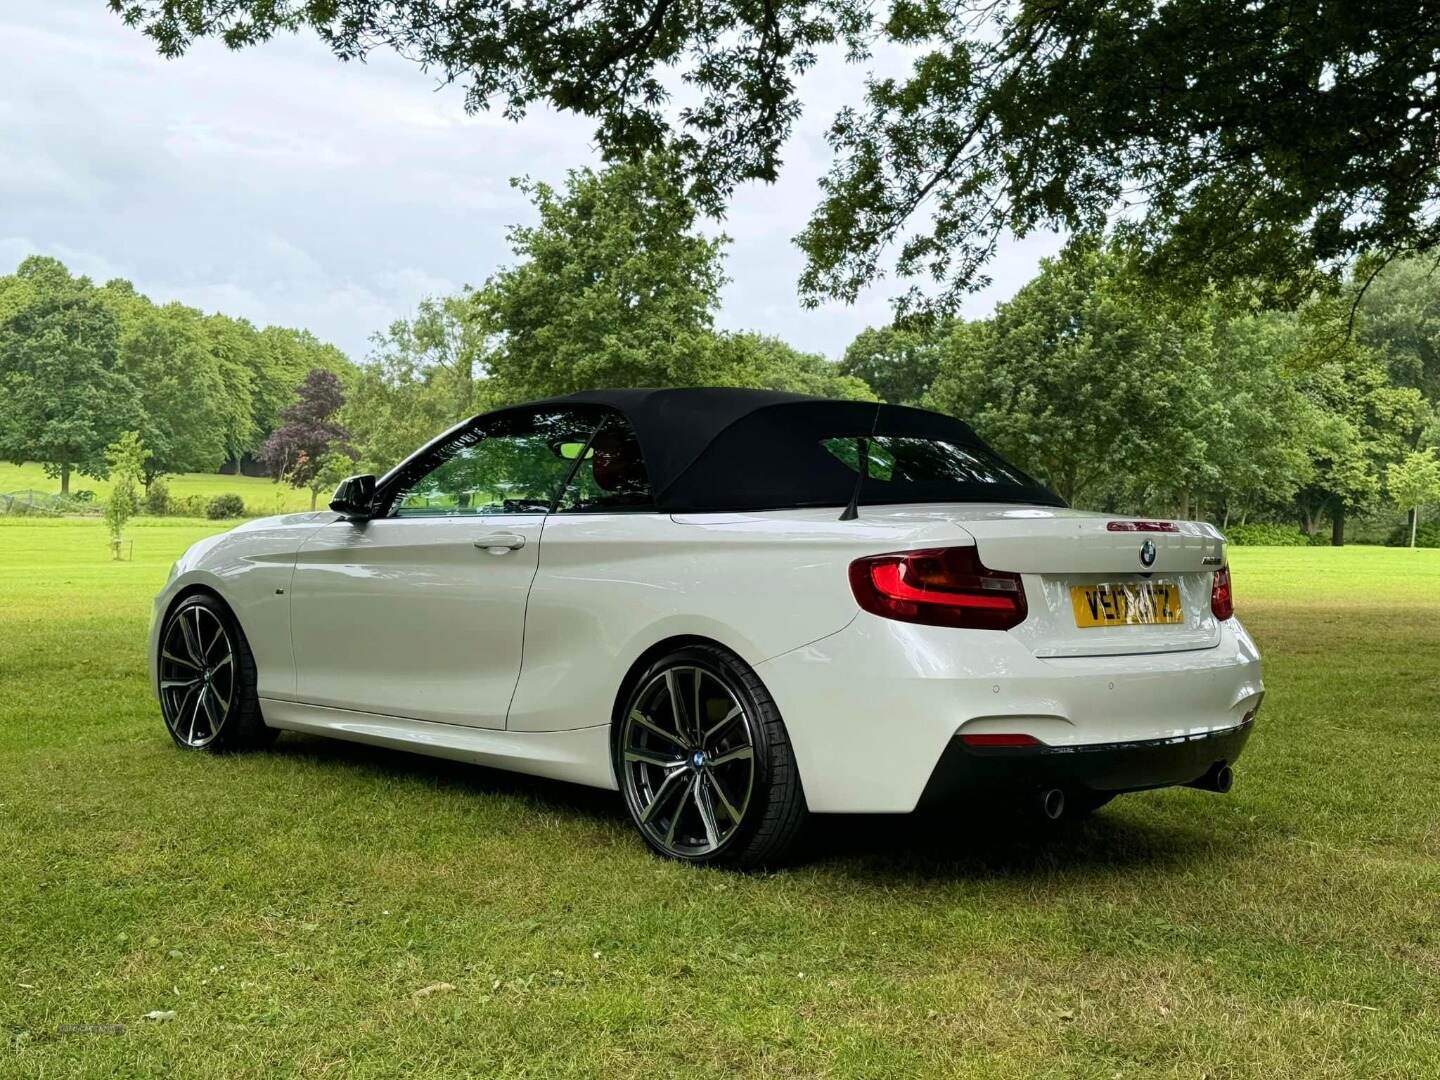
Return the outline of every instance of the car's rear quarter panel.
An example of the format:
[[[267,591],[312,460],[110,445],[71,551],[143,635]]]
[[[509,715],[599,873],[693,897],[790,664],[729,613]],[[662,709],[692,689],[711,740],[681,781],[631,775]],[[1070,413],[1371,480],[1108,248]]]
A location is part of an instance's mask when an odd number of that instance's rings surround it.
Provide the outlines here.
[[[671,638],[693,636],[716,640],[752,666],[843,629],[859,611],[846,578],[849,562],[860,554],[936,542],[936,528],[817,520],[814,514],[777,513],[712,515],[558,515],[546,521],[537,573],[528,602],[522,670],[508,720],[510,730],[560,730],[610,723],[617,689],[634,662],[655,644]],[[954,542],[965,542],[964,533],[951,525],[943,530]]]

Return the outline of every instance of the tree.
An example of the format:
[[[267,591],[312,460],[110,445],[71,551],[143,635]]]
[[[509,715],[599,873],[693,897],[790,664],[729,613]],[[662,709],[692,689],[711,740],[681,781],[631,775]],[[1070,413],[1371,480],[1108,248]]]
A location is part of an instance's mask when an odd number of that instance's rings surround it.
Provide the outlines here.
[[[226,458],[226,432],[235,403],[229,400],[230,391],[199,312],[175,303],[158,308],[138,295],[121,320],[117,365],[130,378],[137,391],[141,420],[140,433],[149,452],[141,478],[147,492],[155,477],[170,473],[213,470]],[[103,291],[112,291],[116,283],[108,283]]]
[[[327,490],[332,491],[345,479],[355,472],[355,459],[352,452],[333,451],[326,454],[311,468],[308,463],[303,473],[304,482],[298,485],[308,488],[312,497],[310,510],[316,509],[319,493]]]
[[[884,252],[897,244],[900,276],[938,279],[946,308],[979,281],[999,235],[1048,227],[1093,231],[1114,220],[1159,277],[1179,286],[1257,278],[1279,282],[1291,301],[1306,296],[1319,268],[1335,271],[1356,253],[1425,251],[1440,240],[1440,110],[1435,107],[1440,14],[1428,6],[1372,0],[1136,0],[1120,5],[1105,0],[942,3],[778,0],[760,5],[725,0],[518,6],[497,0],[293,0],[109,0],[110,6],[172,57],[210,36],[242,49],[289,30],[311,29],[344,61],[388,47],[465,87],[469,109],[498,107],[515,120],[538,102],[595,119],[595,141],[607,161],[631,160],[663,148],[674,150],[691,193],[712,213],[740,182],[773,180],[800,105],[796,82],[828,44],[862,64],[884,45],[913,57],[907,77],[870,77],[864,101],[841,109],[830,130],[836,157],[816,213],[799,240],[809,259],[801,284],[806,296],[852,298],[885,269]],[[686,104],[674,108],[669,89],[685,85]],[[914,290],[901,299],[902,311],[923,304]]]
[[[337,376],[337,385],[341,385],[352,369],[346,357],[336,347],[321,342],[308,331],[272,326],[267,326],[256,333],[252,346],[243,356],[252,373],[253,416],[256,427],[262,433],[271,432],[283,422],[283,411],[294,399],[300,385],[313,371],[322,370]]]
[[[413,318],[393,321],[386,332],[374,335],[372,359],[393,369],[409,367],[426,372],[437,391],[449,399],[449,414],[457,420],[475,413],[477,382],[488,378],[489,340],[482,322],[474,317],[472,306],[465,296],[422,299]]]
[[[298,389],[296,401],[280,411],[281,426],[274,431],[261,448],[257,457],[269,467],[276,482],[288,475],[297,486],[307,486],[312,472],[328,452],[344,447],[347,436],[337,417],[344,404],[344,394],[338,377],[331,372],[317,368],[310,372]],[[297,479],[295,472],[297,467],[304,470]]]
[[[23,261],[16,276],[26,283],[29,297],[0,322],[0,456],[15,462],[41,461],[48,476],[59,476],[62,494],[68,494],[72,471],[101,478],[108,472],[103,450],[124,429],[135,426],[138,410],[135,388],[117,366],[118,325],[115,317],[98,298],[88,278],[73,279],[56,260],[34,258]]]
[[[802,352],[773,336],[745,332],[713,334],[699,343],[705,349],[701,380],[707,385],[736,386],[809,394],[813,396],[873,401],[875,392],[862,379],[844,372],[840,366],[819,354]]]
[[[1413,451],[1389,467],[1386,478],[1386,484],[1392,499],[1401,509],[1410,511],[1410,548],[1416,547],[1416,532],[1420,508],[1423,504],[1440,501],[1440,462],[1433,447],[1420,451]]]
[[[144,446],[137,432],[128,430],[106,449],[105,454],[112,482],[110,496],[105,504],[104,518],[110,533],[113,558],[120,559],[122,532],[130,517],[139,509],[141,501],[137,482],[144,473],[150,453]]]
[[[394,321],[387,330],[372,337],[372,351],[355,376],[342,421],[372,471],[383,472],[440,431],[495,404],[489,378],[490,340],[467,295],[422,301],[413,318]]]
[[[1146,302],[1127,273],[1123,258],[1090,245],[1080,245],[1043,264],[1040,273],[987,321],[957,324],[944,344],[940,370],[926,402],[970,421],[979,433],[1026,468],[1039,474],[1069,503],[1103,501],[1110,495],[1153,488],[1186,514],[1195,489],[1213,481],[1215,472],[1204,456],[1206,409],[1201,402],[1215,387],[1208,371],[1211,347],[1204,311],[1184,316]]]
[[[1296,385],[1314,406],[1319,417],[1313,451],[1314,478],[1300,490],[1296,500],[1308,532],[1314,532],[1322,515],[1329,515],[1333,546],[1343,546],[1347,517],[1373,509],[1380,498],[1385,470],[1412,448],[1430,413],[1419,389],[1394,386],[1382,358],[1346,331],[1351,303],[1343,298],[1319,298],[1301,312],[1302,343],[1297,358]]]
[[[238,473],[243,455],[254,450],[271,428],[262,429],[257,415],[256,386],[260,380],[257,356],[260,348],[258,334],[248,321],[213,313],[204,319],[203,327],[209,350],[216,359],[218,371],[225,390],[220,432],[227,458],[234,463],[234,471]]]
[[[1215,339],[1212,355],[1215,368],[1205,414],[1205,456],[1210,461],[1209,480],[1201,486],[1198,495],[1216,509],[1221,527],[1227,526],[1232,515],[1259,510],[1289,512],[1296,492],[1315,477],[1316,439],[1323,420],[1314,403],[1299,390],[1291,366],[1300,344],[1293,315],[1236,311],[1217,299],[1212,310]]]
[[[942,326],[928,333],[914,328],[885,327],[864,329],[847,348],[839,366],[843,373],[863,380],[886,402],[918,406],[928,392],[939,370],[941,355],[940,342],[948,328]]]
[[[1352,286],[1360,295],[1353,331],[1359,342],[1375,351],[1383,360],[1393,382],[1398,386],[1419,389],[1434,410],[1440,410],[1440,280],[1433,258],[1424,259],[1411,257],[1386,265],[1367,282],[1364,276]]]
[[[596,172],[586,169],[571,171],[563,193],[539,182],[515,181],[537,206],[539,224],[512,228],[509,241],[519,262],[497,273],[471,295],[472,317],[495,342],[489,358],[493,390],[498,400],[517,401],[598,386],[692,385],[702,380],[713,313],[724,278],[720,260],[724,241],[698,234],[694,207],[684,193],[672,161],[657,158]]]

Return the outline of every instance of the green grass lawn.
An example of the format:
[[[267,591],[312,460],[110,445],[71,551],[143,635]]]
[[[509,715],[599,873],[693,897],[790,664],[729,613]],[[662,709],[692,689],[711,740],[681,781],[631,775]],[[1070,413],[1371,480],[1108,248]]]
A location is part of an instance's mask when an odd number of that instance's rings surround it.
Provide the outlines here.
[[[310,492],[284,484],[276,484],[267,478],[206,473],[188,473],[164,477],[172,498],[201,495],[207,498],[226,493],[234,493],[243,497],[249,514],[256,516],[310,509]],[[31,463],[20,465],[0,461],[0,493],[33,490],[51,494],[59,492],[59,480],[45,476],[42,465]],[[91,490],[98,501],[109,497],[110,481],[72,474],[70,491]]]
[[[1230,796],[1178,790],[1123,797],[1088,823],[1042,838],[981,818],[832,820],[806,865],[766,876],[686,869],[649,856],[612,796],[433,760],[286,734],[269,752],[221,759],[174,750],[148,691],[143,647],[150,602],[174,556],[214,525],[166,520],[133,524],[134,562],[111,563],[96,521],[0,522],[0,1075],[454,1076],[458,1075],[717,1076],[1416,1077],[1440,1075],[1440,555],[1373,548],[1233,550],[1238,609],[1265,649],[1269,695]],[[66,1032],[70,1024],[121,1024],[123,1034]]]

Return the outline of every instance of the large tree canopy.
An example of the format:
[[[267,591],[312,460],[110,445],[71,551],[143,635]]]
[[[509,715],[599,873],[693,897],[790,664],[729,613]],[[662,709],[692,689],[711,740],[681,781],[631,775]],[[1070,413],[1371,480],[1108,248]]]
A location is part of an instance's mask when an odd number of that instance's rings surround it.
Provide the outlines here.
[[[723,239],[709,239],[696,231],[694,207],[684,197],[669,159],[653,158],[600,171],[574,170],[560,192],[543,183],[516,181],[537,206],[538,224],[511,229],[510,241],[518,261],[494,274],[472,297],[474,316],[497,340],[488,364],[503,399],[516,400],[598,386],[683,385],[697,380],[704,353],[698,342],[709,331],[723,278]]]
[[[908,77],[871,79],[864,100],[840,111],[831,130],[835,159],[818,211],[799,239],[810,260],[800,282],[807,299],[852,298],[897,256],[897,272],[915,281],[899,307],[949,306],[977,282],[1000,234],[1050,227],[1092,230],[1113,223],[1167,280],[1263,278],[1295,300],[1314,284],[1316,269],[1338,272],[1356,253],[1426,250],[1440,242],[1440,6],[1423,0],[897,0],[876,8],[860,0],[566,0],[516,4],[495,0],[109,0],[111,6],[173,57],[206,36],[240,49],[284,31],[310,27],[343,60],[388,47],[465,86],[471,109],[498,107],[514,118],[538,101],[594,118],[599,148],[613,161],[667,146],[683,161],[691,195],[713,213],[741,181],[773,179],[800,105],[796,81],[826,44],[843,48],[854,63],[865,63],[878,45],[900,45],[914,56]]]

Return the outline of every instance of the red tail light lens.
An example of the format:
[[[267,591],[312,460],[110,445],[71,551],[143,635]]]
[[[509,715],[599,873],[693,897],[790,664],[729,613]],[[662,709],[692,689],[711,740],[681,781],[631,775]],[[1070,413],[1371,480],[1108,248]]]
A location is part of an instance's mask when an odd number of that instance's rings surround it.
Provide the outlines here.
[[[1230,570],[1226,566],[1215,572],[1212,585],[1211,608],[1215,618],[1222,621],[1230,619],[1234,613]]]
[[[961,733],[961,740],[964,745],[975,748],[1016,748],[1042,746],[1041,741],[1031,735],[1019,733]]]
[[[1022,581],[1018,574],[989,570],[980,563],[975,547],[957,547],[892,553],[855,560],[848,569],[853,593],[862,609],[882,617],[920,624],[963,628],[1005,630],[1024,622],[1027,611]]]

